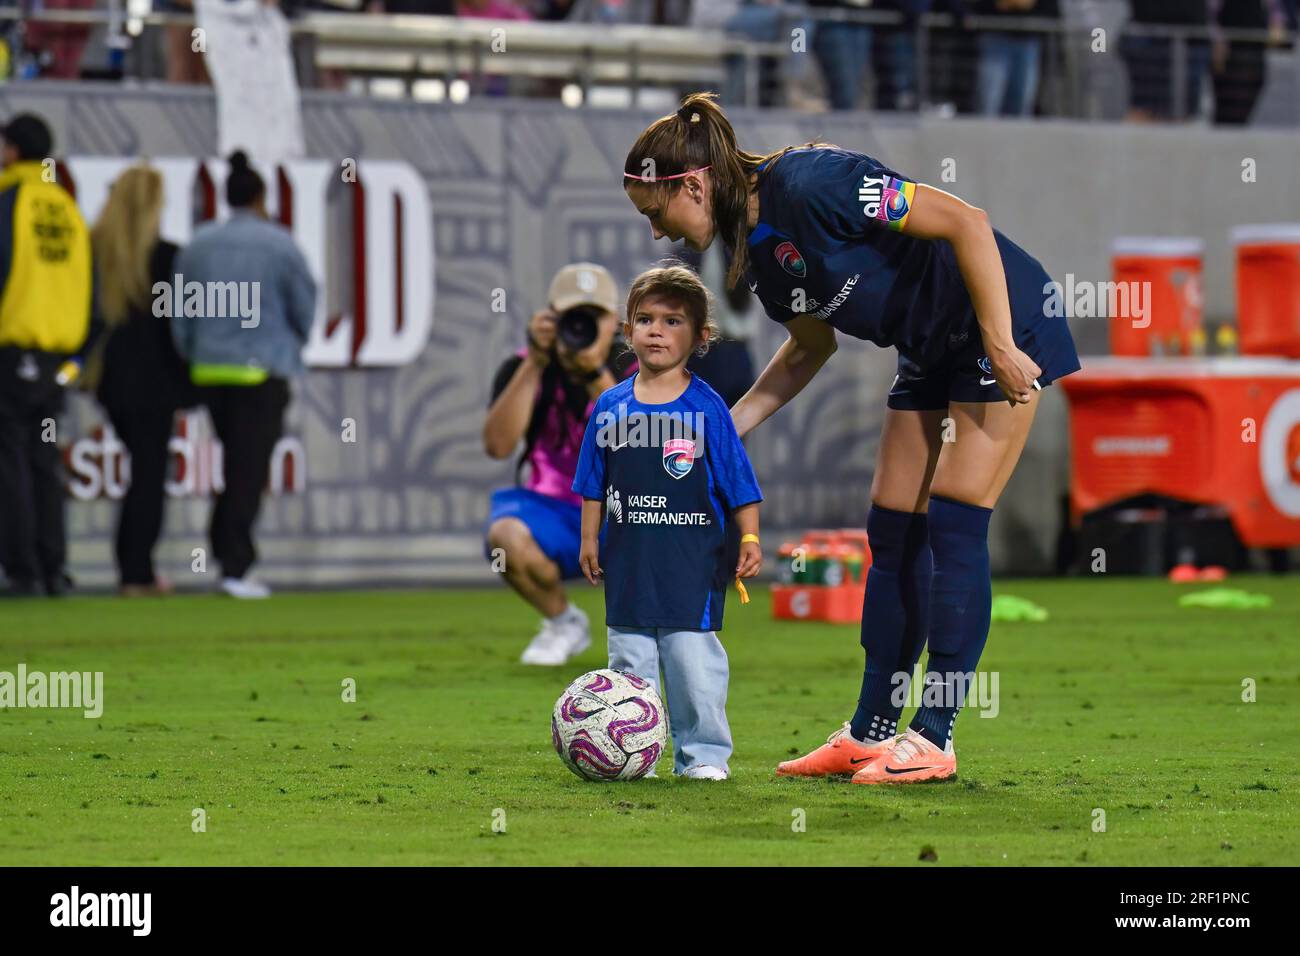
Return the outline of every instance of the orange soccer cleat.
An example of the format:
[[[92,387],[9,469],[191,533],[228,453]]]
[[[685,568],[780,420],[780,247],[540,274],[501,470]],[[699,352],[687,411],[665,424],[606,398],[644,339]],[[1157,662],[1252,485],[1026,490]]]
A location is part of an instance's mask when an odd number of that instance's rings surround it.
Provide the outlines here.
[[[890,740],[868,744],[859,742],[850,735],[850,723],[845,722],[842,727],[829,736],[826,743],[803,757],[780,763],[775,771],[778,776],[806,776],[813,777],[854,774],[877,758],[889,752],[894,742]]]
[[[956,758],[950,741],[946,748],[940,748],[918,733],[910,729],[893,740],[889,749],[882,757],[867,764],[854,775],[851,782],[857,784],[892,784],[942,780],[956,777]]]

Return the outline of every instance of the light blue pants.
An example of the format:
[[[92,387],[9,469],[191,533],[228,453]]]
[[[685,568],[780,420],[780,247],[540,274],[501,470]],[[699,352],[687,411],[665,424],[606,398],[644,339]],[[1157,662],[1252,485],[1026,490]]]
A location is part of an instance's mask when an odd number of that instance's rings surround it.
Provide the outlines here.
[[[695,766],[710,766],[726,769],[733,749],[731,735],[725,711],[729,677],[729,665],[725,650],[713,631],[677,631],[666,628],[634,630],[609,627],[608,632],[609,667],[629,672],[651,683],[666,703],[674,751],[674,773],[681,774]],[[661,666],[667,687],[666,697],[659,677]]]

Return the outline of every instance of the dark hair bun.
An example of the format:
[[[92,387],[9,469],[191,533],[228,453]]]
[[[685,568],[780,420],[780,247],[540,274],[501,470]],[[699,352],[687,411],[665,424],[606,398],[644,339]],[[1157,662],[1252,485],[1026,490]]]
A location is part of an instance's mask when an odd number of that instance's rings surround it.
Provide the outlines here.
[[[234,208],[243,208],[254,204],[263,195],[265,188],[263,180],[256,170],[252,168],[247,154],[241,150],[233,151],[228,160],[230,169],[226,185],[227,204]]]

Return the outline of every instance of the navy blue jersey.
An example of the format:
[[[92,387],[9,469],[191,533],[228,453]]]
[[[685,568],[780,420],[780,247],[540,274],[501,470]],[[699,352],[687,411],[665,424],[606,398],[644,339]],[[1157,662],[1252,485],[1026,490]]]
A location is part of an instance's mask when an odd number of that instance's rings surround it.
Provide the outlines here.
[[[774,163],[760,168],[758,182],[760,220],[748,238],[750,265],[745,277],[772,319],[784,322],[803,312],[824,320],[841,333],[894,348],[923,370],[937,366],[945,355],[979,334],[975,313],[951,244],[942,240],[925,240],[901,233],[916,197],[916,183],[867,155],[838,148],[805,148],[791,151]],[[1016,341],[1042,324],[1050,277],[1038,261],[995,229],[1006,275]]]
[[[726,590],[735,572],[724,560],[726,515],[762,497],[751,466],[737,434],[729,410],[717,393],[699,377],[693,375],[684,393],[671,403],[645,404],[635,398],[633,377],[605,391],[597,401],[583,438],[573,491],[587,499],[604,501],[606,537],[600,558],[605,580],[606,624],[615,627],[720,630]]]

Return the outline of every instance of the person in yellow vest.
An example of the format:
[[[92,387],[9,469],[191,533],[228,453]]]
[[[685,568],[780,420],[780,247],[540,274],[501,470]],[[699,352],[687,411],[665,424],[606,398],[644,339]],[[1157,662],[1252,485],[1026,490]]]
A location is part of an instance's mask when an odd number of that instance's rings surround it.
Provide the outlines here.
[[[89,233],[72,196],[55,182],[51,131],[42,119],[32,114],[20,114],[3,126],[0,159],[0,557],[8,582],[7,595],[63,595],[72,582],[65,572],[64,487],[55,421],[63,406],[63,386],[68,374],[64,365],[84,347],[89,332],[93,285]]]

